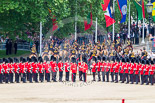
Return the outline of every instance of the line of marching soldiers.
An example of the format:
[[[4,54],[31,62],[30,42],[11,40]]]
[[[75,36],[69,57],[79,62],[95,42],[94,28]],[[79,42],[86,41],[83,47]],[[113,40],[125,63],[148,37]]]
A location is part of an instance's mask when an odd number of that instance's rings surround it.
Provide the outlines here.
[[[119,83],[117,82],[120,81],[122,83],[126,82],[127,85],[130,81],[131,84],[134,84],[135,81],[137,85],[140,82],[142,86],[145,82],[147,86],[150,82],[152,86],[154,84],[154,80],[155,68],[154,61],[150,60],[144,60],[134,58],[134,59],[125,58],[119,59],[121,58],[111,58],[107,57],[99,58],[101,57],[95,58],[94,56],[93,61],[93,62],[91,66],[93,74],[93,79],[95,82],[95,75],[97,71],[98,77],[98,81],[101,81],[100,72],[102,73],[102,79],[103,83],[105,81],[109,82],[109,74],[111,77],[111,82]],[[120,75],[120,80],[118,80],[118,75]],[[106,76],[106,81],[105,79]]]
[[[57,82],[57,77],[56,79],[57,73],[58,71],[59,73],[59,82],[62,82],[63,80],[63,71],[65,71],[65,80],[68,81],[69,81],[70,73],[71,71],[71,79],[74,83],[76,81],[77,67],[76,60],[74,57],[69,64],[69,58],[66,57],[65,59],[65,63],[62,62],[62,58],[60,56],[58,64],[57,62],[56,64],[56,58],[52,56],[50,61],[47,55],[44,59],[44,61],[40,56],[38,59],[34,57],[25,59],[26,58],[20,58],[20,60],[19,60],[16,58],[14,58],[14,61],[12,58],[4,59],[6,58],[0,59],[0,83],[4,83],[2,82],[9,83],[15,83],[13,82],[20,83],[21,81],[25,84],[28,80],[30,83],[36,82],[36,83],[40,81],[40,82],[44,82],[44,78],[47,82],[50,82],[52,80],[53,82]],[[81,79],[83,75],[83,77],[85,82],[86,82],[86,74],[88,69],[88,65],[86,64],[86,60],[84,57],[83,62],[84,60],[83,64],[81,64],[79,68],[81,68],[82,72]]]
[[[62,82],[63,80],[63,73],[65,70],[65,80],[69,82],[69,80],[70,76],[72,81],[76,83],[76,79],[77,71],[79,72],[79,80],[82,81],[86,82],[87,80],[87,73],[88,69],[87,60],[84,56],[81,61],[78,62],[76,58],[72,57],[70,62],[69,58],[65,57],[65,62],[63,62],[61,57],[60,56],[59,61],[57,64],[56,59],[53,55],[50,59],[46,56],[43,61],[42,57],[38,57],[38,59],[35,57],[24,59],[26,58],[20,58],[20,61],[16,58],[12,59],[12,58],[5,59],[0,59],[0,83],[4,83],[2,82],[9,83],[17,82],[16,83],[22,82],[21,81],[25,84],[28,80],[30,83],[35,82],[44,82],[44,78],[47,82],[54,81],[52,82],[57,82],[57,72],[59,72],[59,81]],[[113,82],[119,82],[124,83],[124,82],[133,84],[135,81],[137,85],[140,82],[142,86],[145,82],[147,86],[149,83],[154,84],[154,80],[155,68],[154,61],[150,60],[133,59],[125,58],[119,59],[121,58],[102,57],[92,57],[91,71],[93,74],[93,81],[96,81],[96,74],[97,72],[98,81],[105,81],[109,82],[110,79],[112,83]],[[120,80],[118,80],[118,79],[120,75]],[[71,77],[70,75],[70,71],[71,73]],[[108,78],[111,77],[111,79]]]

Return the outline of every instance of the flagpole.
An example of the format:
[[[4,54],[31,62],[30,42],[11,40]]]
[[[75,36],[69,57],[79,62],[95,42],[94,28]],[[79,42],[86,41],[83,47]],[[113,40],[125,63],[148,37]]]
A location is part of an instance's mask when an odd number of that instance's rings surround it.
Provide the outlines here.
[[[145,43],[144,36],[144,17],[143,19],[143,27],[142,38],[142,42],[140,42],[144,44]]]
[[[42,22],[40,22],[40,57],[42,54],[42,47],[41,49],[42,45]]]
[[[76,9],[75,22],[75,40],[76,42],[77,34],[77,0],[76,1]]]
[[[114,19],[115,7],[115,0],[113,0],[113,19]],[[115,29],[114,31],[115,28],[114,23],[113,24],[113,42],[114,40]]]
[[[128,36],[130,39],[130,0],[129,1],[129,15],[128,28]]]
[[[97,16],[96,18],[96,26],[95,37],[95,41],[97,44]]]

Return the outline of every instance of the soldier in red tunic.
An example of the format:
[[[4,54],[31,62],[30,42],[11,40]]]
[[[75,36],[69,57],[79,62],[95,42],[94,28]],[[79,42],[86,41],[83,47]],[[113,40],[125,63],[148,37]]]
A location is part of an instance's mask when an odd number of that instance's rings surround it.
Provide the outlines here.
[[[25,64],[26,60],[24,57],[22,60],[22,63],[20,64],[21,76],[23,83],[26,83],[26,79],[27,69]]]
[[[30,57],[28,60],[28,63],[26,63],[27,70],[28,78],[27,78],[30,83],[32,83],[32,72],[33,68],[31,64],[32,64],[32,61]]]
[[[101,57],[99,55],[97,59],[98,59],[98,60],[96,65],[98,77],[98,81],[101,81],[100,74],[101,65],[102,65],[101,61]]]
[[[46,72],[45,77],[48,83],[49,81],[50,83],[50,75],[51,69],[51,65],[49,61],[49,58],[46,56],[44,59],[43,67],[45,68],[45,74]]]
[[[72,82],[76,82],[76,78],[77,68],[76,60],[73,56],[72,59],[71,67],[72,77]]]
[[[124,68],[125,72],[126,85],[127,84],[129,83],[129,71],[130,63],[128,62],[130,62],[129,58],[126,58],[126,63]]]
[[[92,69],[93,77],[93,81],[96,81],[95,77],[96,71],[96,60],[97,62],[96,57],[93,57],[93,62],[91,66],[90,66]]]
[[[9,81],[9,75],[10,69],[8,67],[8,61],[9,60],[5,59],[4,58],[3,63],[2,65],[5,71],[4,73],[5,79],[5,83],[8,83]]]
[[[63,75],[64,65],[62,61],[62,56],[61,58],[60,56],[58,65],[59,71],[59,82],[62,82]]]
[[[126,67],[125,62],[126,62],[124,58],[122,58],[122,64],[120,70],[120,77],[121,83],[124,83],[124,68]]]
[[[19,60],[16,58],[14,58],[14,62],[15,62],[13,66],[14,66],[15,76],[15,82],[18,83],[19,83],[19,77],[20,71],[19,64]]]
[[[83,78],[84,80],[82,81],[86,82],[87,79],[85,78],[87,77],[88,65],[86,64],[87,62],[87,60],[84,56],[83,60],[83,64],[81,65],[82,67]]]
[[[107,65],[107,63],[105,61],[106,58],[104,57],[102,58],[103,62],[101,67],[102,75],[102,81],[105,82],[105,76]]]
[[[43,61],[42,57],[39,57],[38,59],[39,63],[37,65],[39,69],[39,79],[42,83],[44,80],[44,72],[45,70],[43,66]]]
[[[106,67],[106,80],[107,78],[106,82],[109,82],[109,75],[110,65],[111,67],[110,62],[110,58],[108,56],[106,60],[107,64],[106,62],[107,69]]]
[[[54,74],[52,66],[53,61],[54,57],[55,56],[51,56],[50,66],[51,68],[52,80],[51,78],[52,82],[54,80],[53,77],[54,79]],[[46,74],[46,73],[45,72],[45,74]],[[46,75],[45,76],[46,78]]]
[[[146,67],[146,61],[144,60],[142,60],[142,65],[140,70],[141,80],[141,85],[145,84],[144,83],[144,71]]]
[[[36,58],[35,57],[32,64],[33,70],[34,78],[33,78],[36,83],[38,83],[38,77],[39,67],[38,69],[37,62],[38,62]]]
[[[69,81],[69,77],[70,69],[70,65],[68,60],[69,60],[67,56],[65,59],[65,61],[64,66],[66,74],[66,81]]]
[[[117,63],[116,61],[115,64],[115,69],[114,67],[115,73],[115,83],[118,83],[118,75],[120,68],[121,65],[120,58],[116,58]]]
[[[58,71],[57,67],[56,58],[54,56],[52,65],[53,71],[53,76],[54,74],[53,79],[54,80],[52,81],[57,82],[56,79],[57,71]]]
[[[153,78],[155,70],[155,66],[153,61],[151,61],[151,66],[149,72],[150,72],[150,76],[149,79],[152,86],[154,83],[154,76]]]
[[[82,67],[83,61],[79,59],[78,67],[79,69],[79,80],[82,81],[82,76],[83,72],[82,71]]]
[[[114,82],[114,74],[115,62],[114,64],[115,58],[111,58],[110,67],[111,78],[111,82]]]
[[[144,76],[145,74],[146,85],[149,85],[149,79],[148,81],[149,77],[149,73],[150,67],[149,63],[150,65],[149,60],[146,60],[146,67],[144,71],[145,71],[145,72]]]
[[[141,65],[139,59],[136,59],[136,66],[134,71],[135,71],[136,80],[136,84],[138,84],[139,80],[139,71],[141,67]]]
[[[3,76],[4,70],[2,66],[2,62],[3,63],[2,59],[0,59],[0,83],[3,83]]]
[[[8,64],[8,68],[10,69],[9,78],[10,83],[13,83],[13,75],[14,71],[13,64],[13,59],[12,58],[8,58],[9,63]]]
[[[134,64],[134,59],[131,59],[131,66],[129,67],[130,69],[129,68],[130,73],[129,71],[130,77],[130,79],[132,85],[134,81],[133,77],[135,65]]]

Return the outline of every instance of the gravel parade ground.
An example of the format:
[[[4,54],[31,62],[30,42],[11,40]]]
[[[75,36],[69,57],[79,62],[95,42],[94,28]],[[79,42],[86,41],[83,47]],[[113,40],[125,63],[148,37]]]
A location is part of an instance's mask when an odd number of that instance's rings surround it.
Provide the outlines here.
[[[76,83],[68,82],[57,82],[45,83],[47,82],[41,83],[25,83],[16,84],[18,83],[10,84],[1,84],[0,87],[0,103],[65,103],[115,103],[122,103],[122,99],[125,99],[125,103],[155,103],[155,86],[147,85],[143,85],[137,84],[139,85],[133,84],[128,84],[105,82],[92,82],[92,75],[89,75],[87,79],[87,83],[85,83],[78,81],[78,77]]]

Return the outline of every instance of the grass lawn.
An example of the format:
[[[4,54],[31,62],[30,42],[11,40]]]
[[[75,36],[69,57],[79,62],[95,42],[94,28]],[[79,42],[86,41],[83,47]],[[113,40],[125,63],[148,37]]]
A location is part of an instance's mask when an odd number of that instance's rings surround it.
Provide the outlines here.
[[[16,56],[15,54],[7,55],[6,54],[6,50],[0,50],[0,58],[4,58],[13,57],[19,57],[25,55],[29,55],[30,53],[30,51],[18,50]]]

